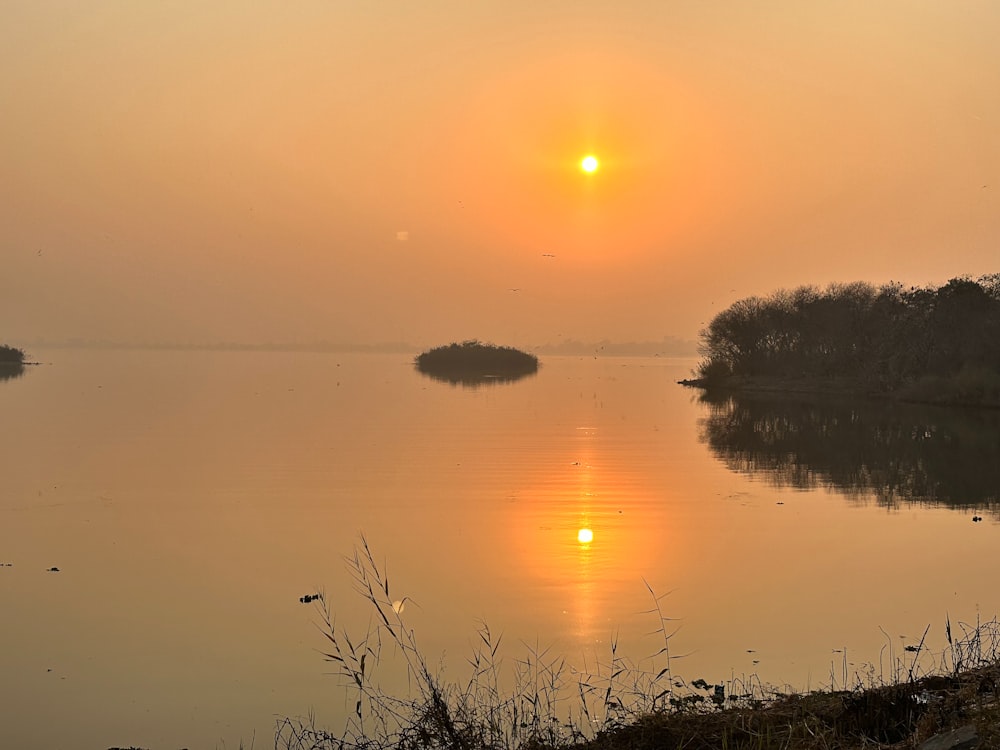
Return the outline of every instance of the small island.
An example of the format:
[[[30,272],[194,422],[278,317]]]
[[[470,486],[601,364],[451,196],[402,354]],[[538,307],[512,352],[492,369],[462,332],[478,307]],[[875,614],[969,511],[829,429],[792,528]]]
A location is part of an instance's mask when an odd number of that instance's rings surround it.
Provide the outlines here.
[[[25,354],[23,350],[7,345],[0,345],[0,364],[11,365],[24,365]]]
[[[481,343],[476,339],[434,348],[422,353],[415,358],[415,366],[421,373],[453,384],[476,385],[493,382],[510,382],[537,372],[539,364],[536,356],[510,347]]]
[[[8,380],[22,375],[24,371],[25,361],[25,354],[23,350],[7,345],[0,345],[0,380]]]
[[[911,402],[1000,408],[1000,273],[976,278],[953,278],[941,287],[906,287],[894,281],[878,287],[862,282],[829,285],[824,291],[810,286],[739,300],[714,318],[700,335],[702,359],[692,378],[679,383],[715,391],[804,392],[888,397]]]

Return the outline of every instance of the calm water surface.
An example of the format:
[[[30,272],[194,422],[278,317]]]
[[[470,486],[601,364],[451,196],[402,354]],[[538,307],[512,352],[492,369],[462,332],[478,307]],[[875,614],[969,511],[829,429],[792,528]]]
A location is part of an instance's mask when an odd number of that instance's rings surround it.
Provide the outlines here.
[[[314,713],[319,724],[339,731],[351,697],[323,659],[317,612],[298,597],[323,590],[339,623],[363,633],[369,616],[343,565],[362,532],[385,565],[395,594],[413,599],[406,614],[428,659],[459,678],[481,621],[503,635],[507,662],[524,656],[525,642],[582,665],[608,660],[611,642],[637,663],[660,648],[647,581],[680,628],[671,642],[677,675],[717,682],[747,675],[800,689],[825,686],[848,669],[897,657],[931,625],[928,642],[940,649],[945,617],[971,622],[1000,612],[996,457],[1000,452],[996,416],[806,404],[791,407],[745,402],[701,403],[696,392],[676,386],[694,362],[668,359],[547,358],[536,377],[475,390],[434,381],[415,372],[407,355],[52,350],[33,354],[46,363],[0,383],[2,486],[0,493],[0,717],[5,743],[18,748],[204,747],[272,746],[276,718]],[[577,541],[582,527],[594,531],[589,545]]]

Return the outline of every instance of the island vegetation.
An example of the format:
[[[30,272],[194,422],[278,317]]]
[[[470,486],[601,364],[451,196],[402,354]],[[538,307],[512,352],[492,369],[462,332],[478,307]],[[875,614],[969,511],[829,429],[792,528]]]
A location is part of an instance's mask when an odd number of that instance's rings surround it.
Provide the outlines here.
[[[0,381],[13,379],[23,374],[25,363],[25,352],[18,348],[7,345],[0,345]]]
[[[24,365],[25,352],[18,348],[7,345],[0,345],[0,364],[5,365]]]
[[[740,300],[715,317],[701,334],[700,351],[703,357],[692,379],[682,384],[718,389],[822,390],[855,394],[890,395],[906,401],[1000,407],[1000,273],[976,278],[953,278],[941,287],[908,287],[892,282],[876,287],[868,283],[832,284],[823,291],[811,285]]]
[[[432,349],[422,353],[415,358],[415,365],[420,372],[448,382],[474,385],[486,382],[501,382],[514,380],[537,372],[539,362],[535,355],[510,347],[484,343],[474,340],[468,340],[461,343],[454,343]]]

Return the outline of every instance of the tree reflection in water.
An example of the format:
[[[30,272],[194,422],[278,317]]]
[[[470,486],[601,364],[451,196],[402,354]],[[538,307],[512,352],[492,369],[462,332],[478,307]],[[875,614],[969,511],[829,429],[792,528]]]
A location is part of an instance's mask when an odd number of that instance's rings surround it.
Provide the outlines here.
[[[422,374],[435,380],[457,386],[474,389],[486,386],[493,386],[512,383],[535,375],[535,372],[497,375],[485,375],[474,373],[443,373],[422,371]]]
[[[960,509],[987,508],[996,514],[1000,509],[1000,411],[951,409],[875,401],[849,401],[779,397],[762,394],[705,394],[701,398],[708,407],[708,415],[700,421],[700,438],[733,471],[764,476],[776,486],[802,488],[831,487],[853,497],[872,495],[881,506],[897,507],[902,503],[928,503]]]

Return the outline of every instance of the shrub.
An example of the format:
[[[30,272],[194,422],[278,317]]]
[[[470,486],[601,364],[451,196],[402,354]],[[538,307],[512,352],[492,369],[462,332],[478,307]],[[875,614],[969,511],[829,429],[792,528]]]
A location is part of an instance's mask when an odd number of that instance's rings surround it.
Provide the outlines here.
[[[0,345],[0,363],[11,364],[24,364],[25,353],[21,349],[6,345]]]

